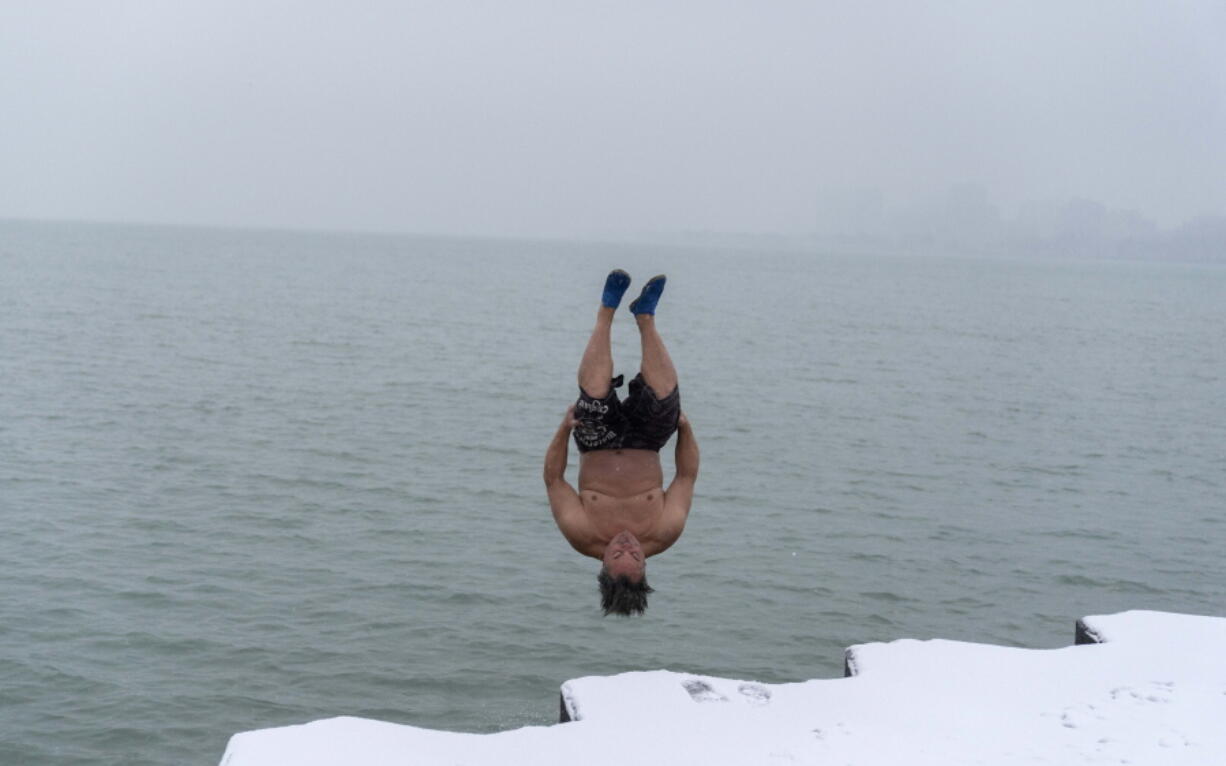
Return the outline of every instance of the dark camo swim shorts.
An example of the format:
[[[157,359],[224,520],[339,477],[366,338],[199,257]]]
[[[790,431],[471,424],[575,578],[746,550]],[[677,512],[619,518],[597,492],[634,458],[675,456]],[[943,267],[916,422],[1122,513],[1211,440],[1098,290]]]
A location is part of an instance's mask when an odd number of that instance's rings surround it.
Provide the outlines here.
[[[615,390],[623,384],[623,376],[617,376],[611,383],[609,393],[602,399],[594,399],[581,389],[573,415],[580,423],[573,431],[576,444],[580,452],[611,449],[645,449],[659,451],[677,429],[680,412],[679,388],[675,388],[668,396],[661,398],[643,379],[641,372],[629,382],[627,399],[620,401]]]

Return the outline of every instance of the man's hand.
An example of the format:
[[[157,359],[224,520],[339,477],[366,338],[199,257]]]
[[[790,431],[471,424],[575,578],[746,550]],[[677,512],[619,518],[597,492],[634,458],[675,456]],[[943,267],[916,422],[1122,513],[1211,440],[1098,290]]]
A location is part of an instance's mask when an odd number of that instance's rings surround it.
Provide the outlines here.
[[[572,404],[566,411],[563,417],[561,427],[569,431],[579,426],[580,422],[574,417],[575,406]]]
[[[683,411],[679,413],[678,428],[688,428],[690,424],[688,418]]]

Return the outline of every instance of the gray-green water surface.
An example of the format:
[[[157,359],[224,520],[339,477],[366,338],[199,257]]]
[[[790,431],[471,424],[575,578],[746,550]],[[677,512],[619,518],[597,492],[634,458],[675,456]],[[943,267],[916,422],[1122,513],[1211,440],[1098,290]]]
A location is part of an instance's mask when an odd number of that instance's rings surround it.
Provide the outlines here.
[[[487,731],[555,721],[557,685],[571,677],[659,667],[775,682],[840,675],[843,647],[864,641],[934,637],[1038,647],[1068,645],[1076,616],[1137,608],[1223,614],[1226,592],[1224,550],[1226,268],[1172,263],[945,259],[721,252],[630,246],[8,223],[0,225],[0,763],[22,764],[214,764],[231,733],[345,714],[454,730]],[[552,524],[540,478],[543,450],[568,403],[605,271],[671,276],[657,320],[680,371],[683,399],[703,452],[702,473],[686,535],[648,568],[656,592],[644,620],[600,618],[593,562],[573,553]],[[634,373],[638,355],[634,324],[624,311],[613,328],[618,371]]]

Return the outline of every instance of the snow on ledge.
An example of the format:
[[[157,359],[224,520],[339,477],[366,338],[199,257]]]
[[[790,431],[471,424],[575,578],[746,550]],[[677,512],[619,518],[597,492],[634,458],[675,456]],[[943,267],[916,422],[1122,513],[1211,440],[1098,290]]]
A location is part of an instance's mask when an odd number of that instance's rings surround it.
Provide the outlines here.
[[[1050,650],[1022,649],[940,640],[864,644],[847,649],[849,678],[774,685],[660,670],[574,679],[562,685],[563,705],[575,722],[482,735],[445,732],[356,718],[333,718],[300,725],[233,735],[220,766],[391,766],[401,764],[490,764],[529,763],[540,766],[621,763],[629,755],[649,763],[685,764],[850,763],[865,766],[891,765],[1128,763],[1169,765],[1226,763],[1226,623],[1223,618],[1137,611],[1084,618],[1078,624],[1097,644]]]

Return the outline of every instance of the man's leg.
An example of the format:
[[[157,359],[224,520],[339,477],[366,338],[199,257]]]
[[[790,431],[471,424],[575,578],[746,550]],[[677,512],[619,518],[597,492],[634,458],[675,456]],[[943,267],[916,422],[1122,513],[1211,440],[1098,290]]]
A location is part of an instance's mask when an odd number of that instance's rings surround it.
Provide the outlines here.
[[[594,399],[602,399],[608,395],[613,374],[613,362],[611,352],[611,326],[615,311],[630,281],[629,274],[619,269],[611,272],[607,277],[595,325],[582,358],[578,372],[578,383],[582,390]]]
[[[602,399],[608,395],[613,372],[613,361],[611,353],[611,327],[615,309],[602,305],[598,311],[595,325],[583,355],[578,372],[578,384],[587,395],[595,399]]]
[[[631,303],[629,308],[634,314],[640,332],[642,352],[641,372],[643,379],[659,398],[667,398],[677,386],[678,381],[677,374],[663,341],[656,328],[654,315],[657,303],[662,294],[666,279],[663,275],[659,275],[648,281],[639,297]]]
[[[636,319],[640,334],[642,349],[641,373],[644,380],[659,398],[665,398],[676,389],[678,382],[677,374],[663,341],[656,328],[654,314],[637,314]]]

